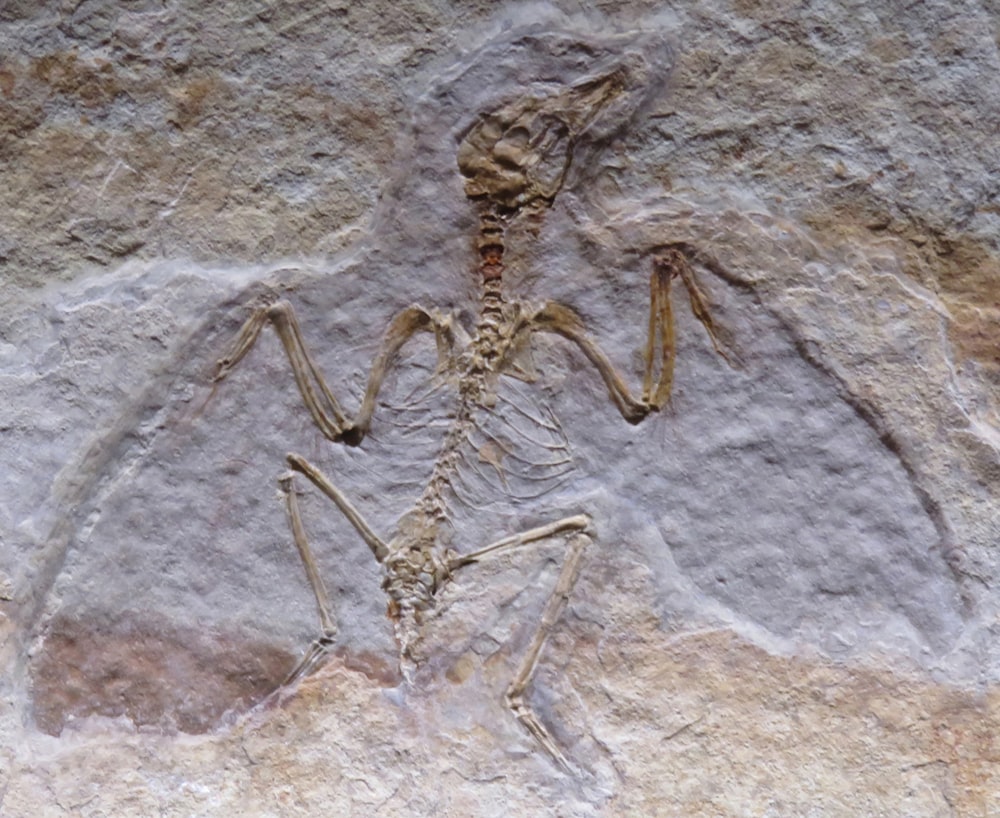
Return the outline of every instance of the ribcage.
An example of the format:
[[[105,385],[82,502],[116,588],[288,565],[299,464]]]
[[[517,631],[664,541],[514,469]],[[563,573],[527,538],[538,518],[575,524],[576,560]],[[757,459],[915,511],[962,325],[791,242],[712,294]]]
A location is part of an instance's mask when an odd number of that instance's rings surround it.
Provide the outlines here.
[[[515,507],[537,501],[571,479],[575,470],[570,445],[563,429],[553,412],[541,399],[531,394],[531,387],[511,378],[503,377],[499,380],[494,406],[478,408],[473,414],[472,427],[461,450],[453,485],[454,495],[462,505],[478,510]]]

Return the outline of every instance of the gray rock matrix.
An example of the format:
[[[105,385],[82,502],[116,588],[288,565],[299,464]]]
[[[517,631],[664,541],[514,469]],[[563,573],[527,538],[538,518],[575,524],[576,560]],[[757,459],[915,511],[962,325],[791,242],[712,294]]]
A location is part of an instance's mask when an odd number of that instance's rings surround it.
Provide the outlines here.
[[[526,3],[84,3],[0,5],[0,201],[0,482],[0,815],[176,815],[971,816],[997,813],[1000,664],[1000,247],[1000,8],[988,2],[868,3]],[[478,400],[450,480],[438,542],[460,555],[557,520],[587,515],[589,540],[525,694],[555,752],[514,719],[503,698],[565,578],[567,537],[555,536],[455,572],[420,628],[420,661],[402,663],[378,563],[354,526],[305,478],[294,493],[338,631],[321,668],[292,685],[281,684],[321,632],[316,600],[289,528],[278,482],[293,451],[330,476],[379,537],[389,539],[432,480],[455,409],[456,388],[431,331],[409,339],[381,385],[367,436],[356,446],[326,439],[305,407],[281,342],[270,325],[226,379],[213,383],[217,363],[255,307],[288,301],[324,380],[352,416],[392,317],[414,304],[474,335],[491,256],[462,149],[503,152],[481,134],[515,110],[564,140],[541,144],[511,127],[503,138],[518,148],[489,172],[500,187],[516,173],[538,182],[529,204],[491,192],[503,224],[503,297],[532,314],[555,302],[573,313],[635,397],[643,395],[654,259],[682,247],[710,315],[709,325],[678,277],[671,298],[676,345],[669,402],[630,424],[585,348],[562,331],[538,331]],[[586,82],[619,66],[615,101],[590,118],[568,112]]]

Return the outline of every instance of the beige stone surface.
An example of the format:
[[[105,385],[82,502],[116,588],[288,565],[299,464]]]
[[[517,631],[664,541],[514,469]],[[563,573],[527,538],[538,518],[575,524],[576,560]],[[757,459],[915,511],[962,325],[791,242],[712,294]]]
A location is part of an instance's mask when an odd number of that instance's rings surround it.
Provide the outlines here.
[[[428,815],[647,816],[1000,816],[998,756],[1000,473],[1000,11],[993,2],[619,3],[112,3],[92,0],[0,6],[0,655],[0,816]],[[672,406],[638,427],[623,422],[584,358],[558,339],[534,343],[538,383],[504,385],[513,414],[482,417],[484,435],[519,414],[535,444],[572,455],[566,482],[540,481],[537,492],[486,443],[471,451],[452,544],[462,551],[567,514],[590,513],[597,531],[577,585],[541,659],[530,699],[575,770],[560,771],[502,703],[560,567],[561,540],[460,573],[423,632],[423,665],[404,681],[373,558],[326,500],[304,491],[302,505],[341,629],[329,663],[294,689],[279,684],[317,633],[316,610],[273,489],[287,451],[302,452],[333,475],[380,531],[390,531],[428,477],[449,408],[447,390],[432,391],[434,344],[416,344],[386,387],[371,436],[358,450],[327,443],[310,423],[273,334],[216,390],[211,368],[255,300],[287,297],[335,391],[355,406],[385,324],[411,302],[475,318],[475,219],[455,160],[459,143],[482,116],[529,94],[547,96],[627,58],[642,64],[615,110],[574,146],[571,169],[551,209],[511,227],[506,255],[510,298],[570,304],[630,383],[640,383],[651,258],[667,242],[691,247],[705,295],[739,366],[727,367],[676,292],[678,359]]]
[[[962,691],[886,671],[838,666],[815,658],[769,655],[720,630],[667,637],[647,619],[628,621],[629,629],[610,645],[594,642],[595,629],[576,624],[550,660],[565,675],[555,684],[574,687],[574,694],[555,710],[564,721],[560,733],[577,751],[586,746],[587,767],[574,782],[561,775],[505,719],[498,705],[489,716],[468,717],[467,698],[497,695],[496,674],[479,664],[470,680],[458,681],[446,673],[428,674],[419,688],[397,701],[377,680],[334,661],[292,694],[207,737],[136,732],[120,722],[92,722],[21,750],[9,769],[4,809],[14,816],[36,814],[41,803],[82,815],[312,815],[320,813],[401,815],[684,815],[985,816],[995,814],[997,787],[997,694]]]

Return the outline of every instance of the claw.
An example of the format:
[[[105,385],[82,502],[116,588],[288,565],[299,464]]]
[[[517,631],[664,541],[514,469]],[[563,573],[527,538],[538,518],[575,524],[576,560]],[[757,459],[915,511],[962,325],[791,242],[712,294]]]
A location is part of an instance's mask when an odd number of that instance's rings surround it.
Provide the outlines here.
[[[290,686],[314,672],[319,668],[335,643],[335,634],[325,634],[313,641],[306,653],[297,665],[288,675],[282,683],[282,687]]]
[[[531,707],[524,700],[523,696],[519,694],[512,695],[508,693],[505,697],[505,702],[511,709],[518,720],[545,750],[557,765],[567,774],[573,775],[574,771],[568,761],[547,729],[539,720]]]

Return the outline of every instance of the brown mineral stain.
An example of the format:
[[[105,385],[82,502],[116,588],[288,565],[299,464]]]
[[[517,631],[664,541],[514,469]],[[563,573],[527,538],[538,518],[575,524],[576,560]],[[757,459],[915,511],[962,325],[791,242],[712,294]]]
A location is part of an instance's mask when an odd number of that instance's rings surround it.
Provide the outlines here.
[[[390,660],[385,657],[370,651],[354,651],[339,647],[332,652],[332,661],[349,670],[363,674],[366,678],[382,687],[395,687],[401,683],[402,679],[397,662],[394,657]]]
[[[0,69],[0,93],[2,93],[5,98],[10,99],[13,95],[14,88],[16,83],[15,75],[12,71],[5,69]]]
[[[182,129],[186,128],[196,123],[202,116],[210,100],[220,97],[225,91],[225,85],[215,77],[203,76],[194,79],[182,87],[171,91],[175,107],[175,114],[169,119],[173,124]]]
[[[779,778],[796,757],[802,763],[796,774],[829,774],[837,770],[850,770],[856,788],[866,792],[883,784],[895,788],[938,786],[956,815],[993,815],[1000,779],[1000,689],[965,689],[936,684],[925,678],[880,668],[839,664],[818,656],[776,656],[727,631],[719,630],[666,639],[659,632],[633,633],[633,639],[603,644],[599,672],[575,677],[574,686],[585,700],[600,700],[589,686],[618,691],[606,708],[625,723],[661,724],[671,741],[653,747],[667,776],[675,764],[680,771],[696,757],[704,759],[703,776],[743,776],[759,782],[770,764]],[[590,649],[579,645],[572,650],[585,657]],[[635,753],[647,751],[637,738]]]
[[[137,726],[158,726],[188,733],[204,733],[219,725],[226,712],[247,710],[279,686],[297,658],[275,645],[229,633],[174,629],[159,621],[124,619],[107,624],[62,617],[50,622],[42,648],[31,666],[31,684],[34,718],[40,730],[57,736],[69,720],[94,715],[113,717],[125,716]]]
[[[32,66],[32,73],[36,79],[48,85],[52,90],[61,95],[77,98],[86,105],[91,107],[105,104],[114,98],[123,89],[115,73],[113,64],[104,59],[81,60],[74,51],[49,54],[35,59]]]
[[[858,198],[845,198],[813,212],[806,220],[811,227],[834,240],[870,241],[894,237],[900,239],[906,249],[906,271],[913,278],[939,295],[950,311],[949,338],[960,360],[975,360],[995,379],[1000,379],[1000,257],[980,240],[956,231],[912,220],[906,221],[893,217],[878,206],[877,202],[860,194]]]
[[[227,716],[248,710],[279,688],[300,657],[270,643],[233,632],[210,632],[177,628],[156,619],[121,619],[110,624],[62,617],[50,622],[41,650],[31,665],[31,686],[34,718],[40,730],[57,736],[71,719],[97,715],[114,718],[124,716],[137,726],[152,726],[194,734],[209,732],[227,720]],[[374,653],[338,647],[326,664],[359,673],[380,687],[394,687],[402,681],[396,663]]]

